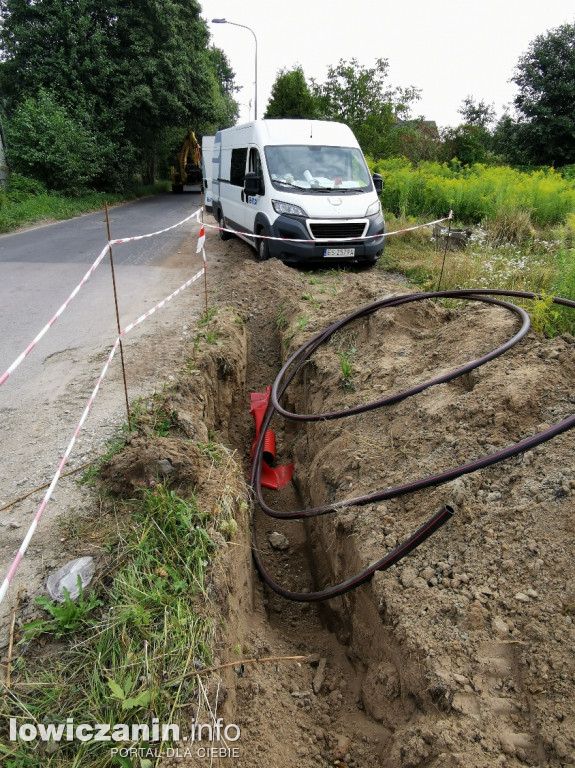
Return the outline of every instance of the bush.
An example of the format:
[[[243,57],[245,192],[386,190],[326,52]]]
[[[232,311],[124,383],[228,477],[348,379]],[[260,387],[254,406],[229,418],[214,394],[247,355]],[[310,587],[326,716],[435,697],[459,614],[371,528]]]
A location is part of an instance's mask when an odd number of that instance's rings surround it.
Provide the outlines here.
[[[41,181],[27,177],[17,173],[11,173],[9,177],[6,193],[7,200],[14,203],[19,203],[32,197],[37,195],[46,193],[46,186]]]
[[[89,188],[102,169],[102,155],[96,136],[77,119],[58,103],[55,97],[48,91],[40,90],[36,96],[24,99],[15,109],[6,125],[7,141],[7,160],[13,171],[40,182],[50,189],[72,193],[76,193]]]

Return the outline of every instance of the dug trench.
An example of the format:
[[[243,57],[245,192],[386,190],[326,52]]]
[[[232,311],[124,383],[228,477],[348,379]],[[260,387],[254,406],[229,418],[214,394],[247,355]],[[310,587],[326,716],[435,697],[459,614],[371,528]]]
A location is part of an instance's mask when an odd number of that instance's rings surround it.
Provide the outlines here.
[[[195,454],[182,463],[180,444],[215,439],[226,445],[242,468],[244,503],[236,506],[238,529],[214,568],[211,602],[220,619],[216,664],[235,663],[219,672],[226,697],[219,714],[240,727],[239,756],[212,762],[244,768],[306,768],[319,765],[398,768],[459,766],[463,767],[575,765],[575,663],[573,655],[575,601],[573,437],[568,432],[528,452],[456,480],[395,499],[350,507],[308,521],[272,519],[255,509],[259,550],[275,579],[290,590],[305,592],[341,582],[393,549],[447,502],[455,509],[454,518],[396,566],[341,597],[318,604],[288,601],[263,584],[252,564],[246,506],[250,499],[246,482],[255,427],[249,411],[250,392],[265,392],[287,357],[311,335],[354,310],[390,294],[412,292],[412,286],[383,271],[301,273],[273,260],[257,264],[241,242],[211,243],[230,266],[213,297],[214,315],[193,363],[172,388],[166,407],[177,416],[173,434],[163,448],[176,472],[185,465],[192,476]],[[575,343],[568,335],[548,341],[532,332],[507,354],[462,377],[385,408],[339,420],[302,424],[273,417],[277,465],[294,462],[293,481],[280,491],[264,490],[266,503],[282,512],[341,501],[431,475],[518,441],[571,414],[574,406]],[[322,345],[290,385],[282,403],[290,412],[313,413],[342,410],[409,387],[487,353],[517,331],[517,318],[501,309],[473,304],[428,301],[383,311],[355,321]],[[126,464],[111,464],[107,482],[138,482],[134,468],[149,447],[136,443]],[[162,765],[204,764],[193,757],[165,759]],[[195,474],[196,486],[218,483],[218,477]]]

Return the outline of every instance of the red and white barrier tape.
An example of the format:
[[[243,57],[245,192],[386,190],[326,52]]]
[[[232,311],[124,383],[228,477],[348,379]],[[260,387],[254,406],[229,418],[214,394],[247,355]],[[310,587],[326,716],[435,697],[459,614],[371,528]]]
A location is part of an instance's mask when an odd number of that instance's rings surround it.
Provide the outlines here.
[[[110,247],[109,242],[99,255],[86,274],[70,295],[46,325],[42,329],[33,340],[8,368],[0,378],[0,387],[2,385],[34,348],[36,345],[52,326],[68,306],[91,276],[109,250]]]
[[[20,563],[36,530],[39,522],[55,487],[59,479],[80,431],[83,425],[103,379],[118,347],[121,339],[118,337],[110,353],[78,425],[75,430],[72,438],[68,445],[55,474],[30,526],[24,539],[0,589],[0,603],[2,602]]]
[[[88,280],[94,272],[112,245],[135,241],[155,236],[163,233],[180,226],[193,218],[198,220],[202,210],[201,208],[194,213],[177,223],[171,226],[156,232],[139,236],[117,239],[109,241],[81,281],[66,300],[49,321],[26,348],[8,368],[0,378],[0,388],[9,377],[30,353],[41,339],[54,324]]]
[[[453,212],[451,210],[448,216],[433,221],[399,230],[361,237],[335,238],[327,238],[305,239],[276,237],[234,230],[229,228],[225,228],[215,225],[205,224],[202,226],[207,226],[213,229],[237,235],[242,235],[254,238],[286,242],[307,243],[314,243],[355,242],[359,240],[368,240],[400,234],[418,229],[431,226],[447,220],[452,220],[453,216]]]
[[[142,315],[136,320],[121,331],[120,337],[122,337],[158,310],[166,305],[170,301],[204,274],[204,266],[191,278],[185,283],[178,288],[171,294]]]
[[[206,238],[205,231],[205,225],[202,223],[198,239],[198,245],[197,243],[196,253],[200,253],[200,252],[204,253],[205,242]]]
[[[180,226],[194,218],[196,218],[198,222],[200,221],[199,217],[202,211],[201,207],[199,210],[179,222],[164,229],[155,232],[142,235],[116,239],[109,241],[109,245],[119,244],[136,241],[156,236],[167,232]]]
[[[86,419],[104,378],[120,343],[121,338],[151,315],[164,306],[173,298],[198,279],[205,273],[203,268],[171,294],[121,331],[111,350],[78,424],[62,458],[48,489],[40,505],[12,564],[0,588],[0,603],[2,602],[9,588],[13,578],[35,532],[44,511],[49,501]]]

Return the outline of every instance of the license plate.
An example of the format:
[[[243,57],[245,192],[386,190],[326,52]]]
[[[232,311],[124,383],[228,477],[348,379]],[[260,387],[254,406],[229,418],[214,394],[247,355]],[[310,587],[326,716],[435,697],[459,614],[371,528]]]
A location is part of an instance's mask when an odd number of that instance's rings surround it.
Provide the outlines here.
[[[355,256],[355,248],[325,248],[324,251],[324,257],[347,258]]]

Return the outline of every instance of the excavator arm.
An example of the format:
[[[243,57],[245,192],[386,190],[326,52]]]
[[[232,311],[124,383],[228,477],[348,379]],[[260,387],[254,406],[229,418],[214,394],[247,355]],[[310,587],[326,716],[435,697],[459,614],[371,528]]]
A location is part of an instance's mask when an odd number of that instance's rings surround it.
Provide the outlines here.
[[[198,189],[189,191],[200,191],[202,182],[201,157],[201,149],[194,132],[190,129],[187,136],[177,154],[175,163],[171,168],[171,177],[172,191],[178,193],[183,192],[186,186],[197,187]]]

